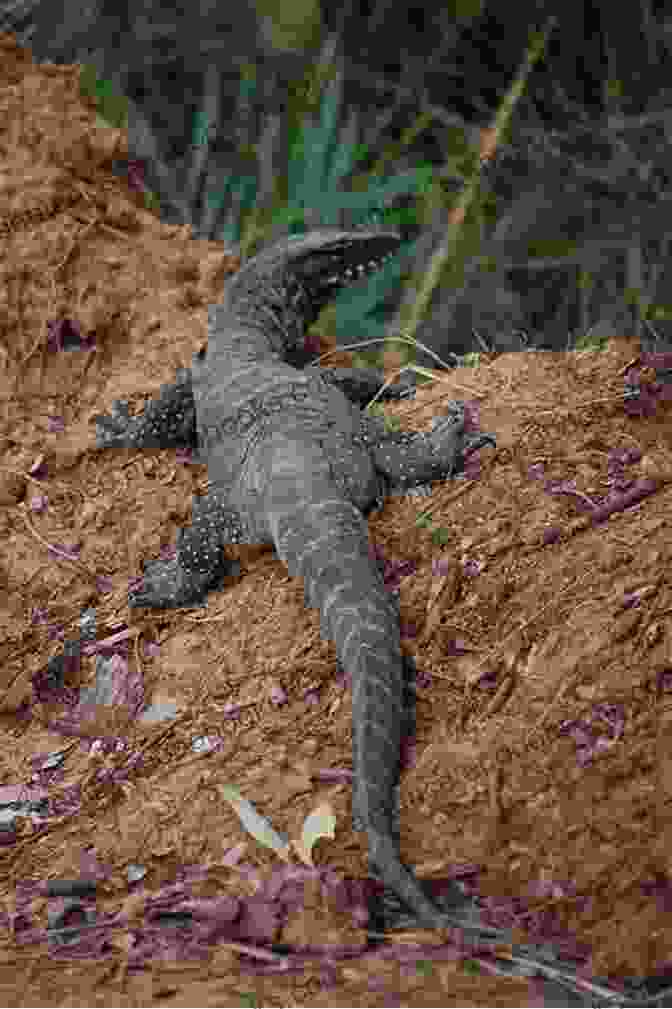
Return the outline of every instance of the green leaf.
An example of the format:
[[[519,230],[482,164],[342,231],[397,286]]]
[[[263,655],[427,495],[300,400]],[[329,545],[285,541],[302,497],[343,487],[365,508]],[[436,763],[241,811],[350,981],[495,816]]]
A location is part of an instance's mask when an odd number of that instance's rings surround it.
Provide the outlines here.
[[[257,999],[255,993],[249,992],[244,993],[240,993],[239,997],[241,998],[241,1005],[242,1009],[257,1009]]]
[[[465,972],[471,974],[476,975],[482,973],[480,966],[476,960],[470,959],[465,959],[463,962],[463,968]]]
[[[575,341],[575,350],[591,350],[602,351],[608,348],[609,340],[607,335],[594,335],[589,331],[578,336]]]
[[[149,211],[156,212],[160,212],[160,200],[157,195],[147,189],[144,193],[144,198],[145,208]]]
[[[432,531],[431,538],[433,544],[437,546],[443,546],[450,542],[450,532],[444,527],[438,527]]]
[[[97,125],[109,125],[115,128],[127,128],[128,120],[128,100],[123,96],[115,95],[111,81],[97,78],[95,68],[88,65],[83,65],[80,70],[79,81],[79,91],[82,96],[95,99],[97,114],[102,123],[97,121]]]
[[[308,47],[312,39],[321,26],[321,9],[317,0],[294,0],[291,4],[278,0],[254,0],[259,15],[267,19],[270,25],[274,48],[283,51],[296,51]]]
[[[464,365],[470,367],[478,367],[480,360],[480,353],[475,351],[471,352],[467,352],[463,357]]]

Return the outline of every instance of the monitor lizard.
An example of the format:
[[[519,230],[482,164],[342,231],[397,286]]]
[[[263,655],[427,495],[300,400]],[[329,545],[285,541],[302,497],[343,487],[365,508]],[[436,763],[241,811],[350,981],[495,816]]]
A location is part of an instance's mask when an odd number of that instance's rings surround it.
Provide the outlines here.
[[[367,834],[370,862],[381,880],[413,911],[418,923],[431,928],[465,923],[466,908],[448,915],[434,904],[412,872],[401,863],[393,822],[401,743],[404,664],[400,641],[398,602],[385,587],[379,564],[371,556],[365,517],[392,488],[402,489],[456,475],[469,453],[496,441],[492,435],[465,431],[464,404],[452,400],[430,433],[389,432],[381,418],[366,415],[357,403],[380,382],[376,375],[347,369],[296,368],[287,362],[303,352],[306,328],[340,288],[381,264],[400,247],[398,235],[383,231],[347,231],[325,228],[281,240],[250,259],[228,283],[221,303],[209,307],[208,345],[138,417],[131,417],[126,407],[116,403],[111,414],[96,417],[98,447],[193,447],[208,467],[209,493],[194,498],[192,524],[179,532],[175,557],[147,563],[142,583],[129,592],[130,606],[166,608],[201,605],[232,567],[226,544],[272,543],[292,576],[303,576],[306,603],[320,610],[322,636],[334,642],[340,665],[351,678],[353,717],[353,824]],[[465,904],[460,890],[455,887],[453,904]]]

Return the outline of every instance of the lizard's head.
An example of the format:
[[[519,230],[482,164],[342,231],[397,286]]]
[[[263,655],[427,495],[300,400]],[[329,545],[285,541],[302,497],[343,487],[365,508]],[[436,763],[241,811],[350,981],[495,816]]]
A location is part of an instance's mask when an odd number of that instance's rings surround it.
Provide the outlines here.
[[[285,354],[304,351],[305,331],[315,320],[324,306],[343,288],[380,268],[401,246],[401,237],[393,232],[379,231],[347,231],[325,228],[280,240],[247,261],[227,285],[224,302],[239,322],[263,329],[277,348]]]

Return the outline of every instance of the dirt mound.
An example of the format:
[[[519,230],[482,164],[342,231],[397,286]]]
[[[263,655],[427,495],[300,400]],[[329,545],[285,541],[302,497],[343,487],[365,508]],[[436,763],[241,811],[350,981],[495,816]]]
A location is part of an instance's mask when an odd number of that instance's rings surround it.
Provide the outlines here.
[[[396,954],[278,967],[285,951],[322,943],[358,945],[366,935],[341,903],[309,880],[303,900],[284,900],[286,920],[277,916],[279,856],[253,839],[221,792],[229,783],[281,832],[298,839],[307,814],[328,802],[336,817],[336,835],[312,850],[316,862],[353,879],[366,874],[366,842],[352,833],[350,817],[351,700],[337,673],[333,645],[321,641],[318,615],[304,607],[303,589],[267,548],[240,549],[242,572],[200,610],[139,614],[127,609],[127,585],[189,519],[193,493],[205,491],[207,472],[174,452],[98,452],[91,418],[121,397],[137,405],[159,389],[207,338],[207,304],[217,300],[237,262],[216,242],[192,241],[189,229],[163,225],[111,171],[112,159],[125,156],[122,133],[96,125],[95,109],[79,96],[77,67],[38,66],[6,36],[0,36],[2,151],[0,194],[0,342],[3,412],[0,421],[0,630],[3,805],[14,785],[56,804],[12,820],[0,857],[7,937],[0,983],[6,1004],[170,1005],[527,1005],[527,982],[471,974],[428,933],[389,937]],[[672,935],[669,908],[672,673],[671,406],[664,400],[651,417],[625,411],[624,374],[640,348],[616,333],[605,353],[504,355],[474,370],[461,368],[419,390],[415,401],[387,407],[405,428],[425,429],[450,397],[478,401],[482,429],[497,433],[498,451],[483,450],[481,479],[436,485],[431,498],[393,498],[369,521],[370,535],[388,563],[390,588],[399,590],[405,645],[418,667],[417,742],[402,783],[402,855],[422,877],[461,875],[510,914],[514,897],[525,903],[515,925],[571,937],[590,952],[589,971],[604,976],[648,975],[669,957]],[[59,729],[69,704],[36,693],[34,678],[78,631],[80,613],[95,606],[97,639],[114,638],[106,659],[90,650],[64,680],[71,691],[90,683],[101,660],[119,688],[111,703],[93,708],[75,736]],[[45,933],[54,897],[34,888],[40,879],[98,878],[95,907],[118,921],[101,946],[48,957]],[[179,915],[161,939],[160,912],[195,912],[200,901],[223,896],[233,902],[245,899],[246,927],[183,962]],[[627,492],[629,480],[646,489],[637,503],[600,521],[600,503]],[[139,720],[136,712],[151,702],[164,721]]]

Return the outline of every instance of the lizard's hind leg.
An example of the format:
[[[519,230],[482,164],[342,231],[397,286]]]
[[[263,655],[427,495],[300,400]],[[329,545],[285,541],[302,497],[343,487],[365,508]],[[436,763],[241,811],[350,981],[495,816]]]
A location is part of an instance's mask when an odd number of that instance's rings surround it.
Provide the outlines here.
[[[243,542],[243,531],[238,512],[220,503],[214,494],[194,498],[192,524],[179,531],[175,556],[169,560],[150,561],[145,567],[141,586],[129,590],[129,606],[134,607],[178,608],[205,605],[208,592],[219,587],[224,577],[239,575],[240,565],[226,556],[224,548],[226,544]]]

